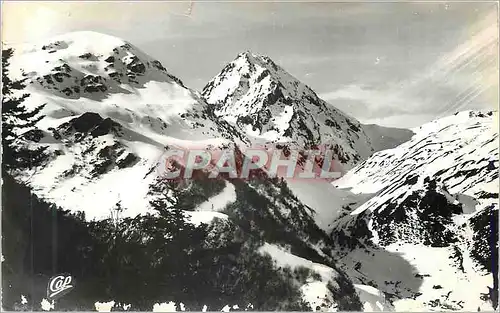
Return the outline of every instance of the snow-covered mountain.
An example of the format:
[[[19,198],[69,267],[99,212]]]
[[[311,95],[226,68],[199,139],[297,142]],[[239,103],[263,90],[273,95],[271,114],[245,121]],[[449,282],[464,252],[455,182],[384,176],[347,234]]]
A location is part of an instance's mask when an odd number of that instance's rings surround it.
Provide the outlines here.
[[[28,44],[13,48],[17,51],[10,61],[11,65],[11,76],[19,79],[25,77],[29,83],[28,89],[32,94],[27,105],[31,104],[48,103],[43,113],[47,116],[44,125],[48,126],[66,117],[87,112],[94,112],[113,119],[138,132],[157,139],[166,136],[182,139],[195,140],[209,139],[222,136],[233,139],[235,133],[219,127],[225,123],[215,122],[207,111],[206,105],[196,92],[185,87],[181,81],[166,70],[161,63],[145,54],[129,43],[118,38],[98,33],[83,31],[63,35],[35,44]]]
[[[320,145],[331,145],[337,152],[340,161],[345,164],[353,165],[371,155],[373,151],[370,140],[357,120],[343,113],[320,99],[313,90],[299,81],[273,62],[270,58],[252,53],[247,51],[238,55],[236,59],[224,67],[204,88],[202,94],[208,103],[212,105],[216,115],[236,125],[257,142],[289,142],[302,147],[310,147]]]
[[[288,73],[266,56],[258,55],[247,51],[238,55],[235,60],[226,65],[204,88],[202,94],[208,103],[212,105],[215,115],[220,117],[246,134],[252,143],[285,143],[303,149],[317,145],[330,146],[335,152],[340,164],[339,169],[344,172],[368,157],[375,151],[392,148],[410,139],[413,134],[411,130],[360,124],[355,118],[347,115],[319,98],[313,90]],[[312,183],[290,179],[288,185],[299,200],[312,208],[315,221],[324,231],[329,231],[333,220],[341,213],[346,205],[365,200],[349,192],[335,189],[329,183],[319,181]]]
[[[498,168],[499,164],[498,139],[498,113],[465,111],[452,116],[433,121],[414,130],[415,134],[412,139],[393,149],[377,152],[334,183],[338,187],[360,195],[365,194],[369,199],[336,221],[331,236],[338,238],[341,246],[347,247],[342,253],[346,270],[363,282],[371,280],[371,284],[393,301],[396,310],[425,310],[432,308],[443,310],[462,310],[491,309],[491,301],[496,302],[497,294],[490,291],[498,288],[497,274],[498,225]],[[385,267],[393,267],[383,257],[377,258],[379,254],[389,255],[402,266],[408,268],[395,273]]]
[[[124,216],[133,216],[148,209],[148,186],[155,180],[153,171],[166,145],[186,146],[195,143],[202,145],[223,143],[229,138],[233,141],[246,140],[227,123],[218,121],[209,111],[205,102],[193,91],[185,87],[179,79],[172,75],[158,62],[123,40],[114,37],[92,32],[78,32],[60,36],[42,43],[20,47],[12,58],[10,69],[13,77],[26,78],[28,85],[24,91],[30,94],[24,103],[29,107],[35,107],[45,103],[43,111],[45,117],[38,125],[38,134],[25,134],[34,137],[39,145],[47,146],[51,161],[44,167],[22,174],[29,179],[31,186],[45,198],[56,201],[63,208],[85,211],[89,218],[102,218],[109,215],[109,210],[118,202],[131,209],[123,211]],[[101,207],[89,211],[89,204],[97,200],[101,203]],[[137,185],[129,182],[144,182]]]
[[[381,127],[377,125],[362,125],[353,117],[349,116],[321,99],[314,91],[287,72],[268,57],[247,51],[240,54],[223,68],[203,89],[202,95],[211,106],[215,114],[240,129],[249,136],[252,143],[288,143],[303,148],[325,145],[333,148],[340,162],[348,168],[367,158],[375,151],[394,147],[410,138],[412,134],[410,130]]]
[[[19,135],[16,142],[33,147],[45,147],[43,163],[10,171],[3,179],[3,248],[4,297],[11,307],[23,308],[27,301],[36,310],[45,294],[48,276],[67,271],[76,277],[77,288],[56,303],[55,309],[91,309],[105,303],[134,310],[171,307],[192,310],[250,309],[269,310],[462,310],[490,309],[495,294],[487,291],[493,285],[491,259],[498,260],[489,238],[498,227],[492,220],[498,217],[498,114],[494,112],[463,112],[409,131],[364,125],[318,98],[314,91],[297,80],[267,57],[246,52],[239,55],[199,93],[188,88],[157,61],[122,39],[92,32],[77,32],[16,48],[8,69],[12,79],[24,79],[27,108],[43,105],[44,118],[32,129]],[[198,180],[164,181],[158,170],[165,147],[231,147],[245,157],[238,147],[253,144],[286,142],[302,148],[323,144],[332,146],[348,173],[333,184],[326,182],[304,182],[267,177],[265,170],[258,180],[206,179],[207,173],[200,170]],[[59,240],[54,247],[54,233]]]
[[[22,103],[31,109],[45,104],[42,113],[45,117],[32,130],[19,134],[17,142],[33,147],[44,147],[44,163],[11,171],[14,180],[6,179],[9,194],[24,193],[26,186],[36,197],[6,198],[6,202],[20,207],[26,198],[28,208],[35,206],[41,215],[38,228],[11,240],[28,237],[18,245],[28,247],[38,240],[44,241],[52,224],[44,220],[51,205],[76,215],[78,227],[57,226],[67,231],[66,239],[76,241],[73,248],[62,244],[71,256],[74,249],[86,251],[78,262],[68,263],[69,257],[61,261],[69,272],[81,270],[75,267],[82,262],[88,266],[108,268],[107,262],[119,262],[116,268],[101,274],[96,270],[87,274],[73,273],[88,292],[73,299],[86,309],[89,301],[130,301],[133,309],[149,310],[156,301],[175,301],[198,311],[204,303],[212,310],[219,310],[226,304],[250,305],[257,309],[360,309],[360,303],[352,283],[336,266],[328,247],[329,236],[317,226],[312,217],[312,210],[295,197],[284,182],[271,178],[253,181],[193,179],[180,183],[162,180],[158,169],[166,147],[216,147],[233,143],[244,144],[249,143],[248,136],[217,116],[198,93],[186,87],[157,61],[121,39],[92,32],[78,32],[64,35],[39,43],[16,48],[7,68],[12,79],[23,79],[27,86],[22,92],[30,95]],[[146,284],[139,293],[150,301],[136,299],[120,289],[125,283],[118,283],[112,278],[107,287],[93,280],[114,273],[124,279],[144,272],[143,266],[128,274],[131,259],[144,265],[151,273]],[[106,258],[112,254],[97,251],[101,244],[124,256],[118,260]],[[28,210],[26,219],[18,220],[19,214],[7,215],[12,224],[20,223],[20,230],[33,213]],[[173,269],[158,270],[174,259],[191,268]],[[175,246],[148,252],[133,252],[135,248],[152,249],[158,244]],[[197,250],[213,257],[195,261],[190,259]],[[4,257],[9,265],[18,264],[14,260],[23,256],[9,254]],[[180,246],[177,256],[155,256]],[[43,254],[36,257],[40,264],[55,264]],[[188,280],[177,281],[178,276],[193,273],[194,285]],[[17,279],[30,282],[37,273],[30,273]],[[48,276],[48,269],[41,267],[38,274]],[[65,216],[59,223],[68,223],[74,218]],[[262,293],[270,285],[282,287]],[[115,240],[123,240],[122,248],[115,246]],[[163,286],[170,284],[180,285],[173,290]],[[199,281],[214,282],[209,286],[200,285]],[[13,290],[26,290],[19,284]],[[186,288],[191,290],[191,296],[185,294]],[[29,237],[36,233],[40,238]],[[71,307],[70,297],[66,307]],[[37,290],[45,288],[42,283]]]

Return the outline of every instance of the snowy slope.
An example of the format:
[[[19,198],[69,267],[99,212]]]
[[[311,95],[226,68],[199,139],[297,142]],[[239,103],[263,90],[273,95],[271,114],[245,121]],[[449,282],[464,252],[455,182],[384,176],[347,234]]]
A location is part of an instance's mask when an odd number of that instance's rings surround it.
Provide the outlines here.
[[[309,181],[289,179],[287,182],[288,186],[295,196],[303,203],[308,206],[314,211],[312,215],[317,225],[326,232],[330,233],[336,220],[352,211],[367,201],[373,195],[369,194],[356,194],[348,190],[340,189],[327,182],[320,180]]]
[[[490,197],[488,193],[494,193],[498,188],[498,112],[481,112],[465,111],[452,116],[428,123],[415,130],[415,134],[412,139],[396,148],[375,153],[372,157],[360,164],[343,177],[333,183],[340,188],[348,188],[355,193],[379,193],[377,197],[366,203],[355,212],[358,213],[369,208],[373,210],[388,200],[402,199],[401,196],[421,187],[424,179],[428,177],[438,182],[452,194],[459,194],[476,198],[480,203],[480,207],[496,202],[495,197]]]
[[[413,130],[415,134],[412,139],[393,149],[378,152],[334,183],[337,187],[362,195],[370,196],[368,200],[334,222],[332,236],[337,239],[344,270],[357,282],[371,285],[386,294],[386,298],[397,310],[491,310],[497,296],[488,289],[498,288],[493,278],[497,260],[495,252],[498,247],[497,235],[498,203],[498,113],[466,111],[431,122]],[[395,266],[400,269],[393,272]]]
[[[22,91],[31,94],[24,103],[29,107],[35,107],[45,103],[43,111],[45,118],[38,123],[38,133],[25,137],[31,140],[35,138],[38,144],[49,147],[50,161],[43,167],[19,174],[20,179],[28,182],[39,196],[55,202],[63,208],[75,211],[84,211],[89,219],[108,217],[112,208],[119,202],[125,209],[122,216],[132,216],[148,211],[150,187],[157,179],[155,170],[165,146],[216,145],[230,141],[246,140],[230,126],[208,112],[206,103],[193,91],[185,87],[179,79],[172,75],[158,62],[128,43],[118,38],[93,32],[77,32],[59,36],[37,44],[16,47],[9,70],[13,78],[25,78],[28,86]],[[98,208],[92,205],[96,200],[101,204]]]
[[[336,270],[326,265],[315,263],[309,260],[296,256],[282,248],[276,245],[266,243],[259,248],[259,252],[270,255],[279,267],[290,267],[296,276],[297,283],[301,284],[301,289],[303,293],[304,301],[310,304],[312,311],[336,311],[338,299],[336,299],[335,291],[340,289],[340,284],[342,284],[341,274]],[[302,276],[300,273],[302,270]]]

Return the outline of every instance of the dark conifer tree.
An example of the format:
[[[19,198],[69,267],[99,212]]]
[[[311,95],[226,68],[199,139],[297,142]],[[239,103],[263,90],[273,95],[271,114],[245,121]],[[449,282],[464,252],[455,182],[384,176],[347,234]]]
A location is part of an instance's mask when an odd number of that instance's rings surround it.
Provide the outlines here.
[[[20,168],[39,163],[43,156],[44,148],[41,147],[34,150],[24,147],[18,142],[19,134],[32,130],[34,126],[43,116],[39,114],[43,107],[42,105],[33,110],[29,110],[22,104],[29,95],[24,93],[20,96],[14,96],[14,91],[25,89],[24,80],[16,81],[11,80],[8,73],[9,60],[13,53],[13,49],[2,50],[2,171],[14,168]]]

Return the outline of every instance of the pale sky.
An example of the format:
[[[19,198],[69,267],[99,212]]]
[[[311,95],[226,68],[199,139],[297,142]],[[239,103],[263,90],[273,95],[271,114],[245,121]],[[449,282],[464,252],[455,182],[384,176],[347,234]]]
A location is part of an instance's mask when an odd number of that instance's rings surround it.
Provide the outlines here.
[[[297,78],[310,86],[325,100],[366,123],[378,123],[389,126],[414,127],[432,119],[466,109],[498,109],[498,7],[496,2],[460,2],[369,3],[255,2],[211,2],[205,1],[183,2],[44,2],[2,2],[2,41],[9,43],[33,41],[71,31],[90,30],[117,36],[125,39],[160,61],[173,74],[181,79],[189,87],[199,90],[239,53],[246,50],[267,55]]]

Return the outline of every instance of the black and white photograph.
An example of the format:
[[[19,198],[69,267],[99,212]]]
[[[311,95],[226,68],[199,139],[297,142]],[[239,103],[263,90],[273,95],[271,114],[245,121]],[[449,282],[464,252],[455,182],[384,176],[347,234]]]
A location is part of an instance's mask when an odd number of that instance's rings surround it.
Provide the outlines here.
[[[499,1],[491,1],[53,1],[1,1],[2,84],[1,311],[125,311],[164,312],[297,311],[492,312],[498,310],[499,119]]]

